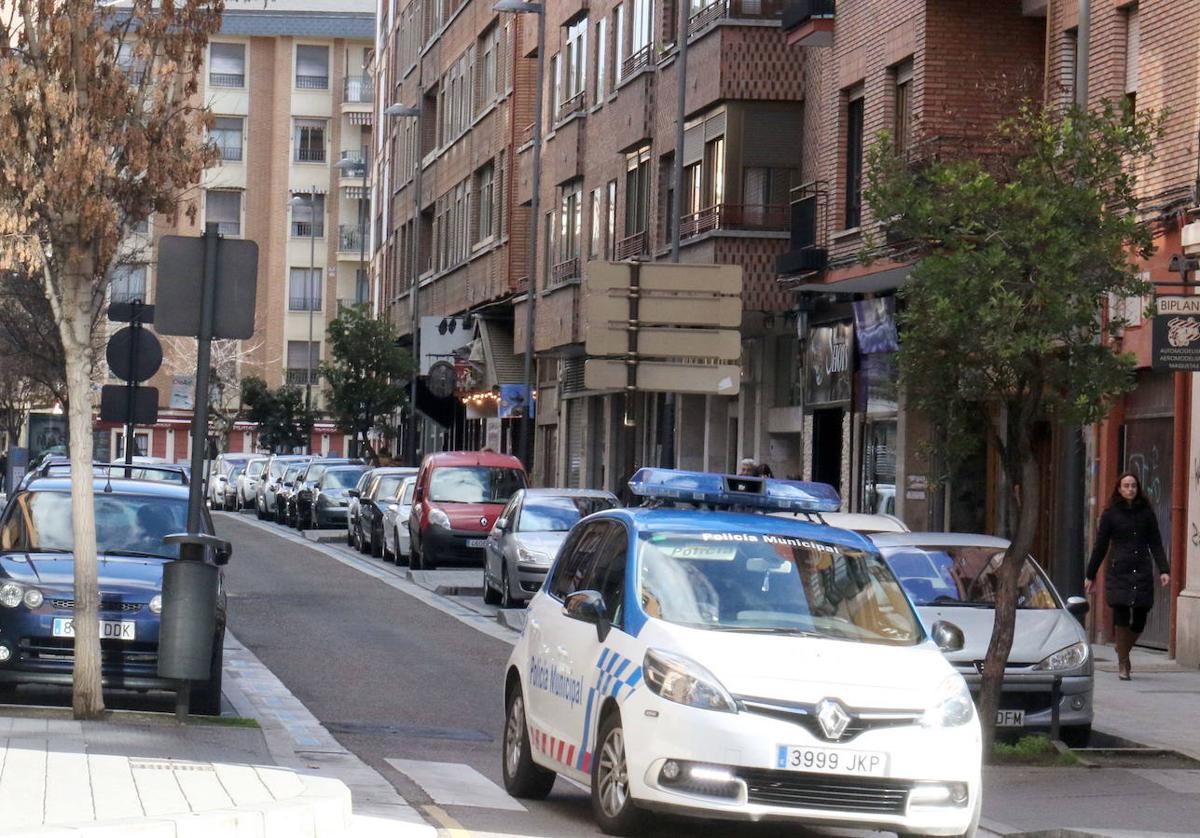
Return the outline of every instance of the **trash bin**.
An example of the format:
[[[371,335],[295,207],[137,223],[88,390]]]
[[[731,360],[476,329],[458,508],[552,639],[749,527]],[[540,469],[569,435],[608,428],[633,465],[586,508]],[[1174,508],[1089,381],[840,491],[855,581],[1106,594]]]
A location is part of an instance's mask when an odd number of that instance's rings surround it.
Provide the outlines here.
[[[209,677],[212,658],[212,646],[216,625],[216,610],[220,568],[206,561],[182,560],[171,561],[164,567],[162,593],[163,607],[160,622],[158,673],[160,677],[181,680],[206,681]]]

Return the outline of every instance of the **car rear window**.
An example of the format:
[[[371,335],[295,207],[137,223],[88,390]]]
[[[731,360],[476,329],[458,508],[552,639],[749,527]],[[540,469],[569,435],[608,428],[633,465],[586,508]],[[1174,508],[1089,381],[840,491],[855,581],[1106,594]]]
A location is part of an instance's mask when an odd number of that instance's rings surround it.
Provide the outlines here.
[[[443,466],[433,470],[430,481],[429,500],[436,502],[484,503],[507,503],[515,492],[525,487],[525,475],[521,470],[501,467],[463,466]]]

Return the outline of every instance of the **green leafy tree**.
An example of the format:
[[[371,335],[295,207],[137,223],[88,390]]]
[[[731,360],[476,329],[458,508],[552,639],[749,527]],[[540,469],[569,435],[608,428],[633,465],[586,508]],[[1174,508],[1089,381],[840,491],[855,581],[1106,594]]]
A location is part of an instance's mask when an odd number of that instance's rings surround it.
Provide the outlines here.
[[[1100,420],[1112,398],[1133,388],[1134,359],[1111,348],[1122,320],[1103,317],[1107,294],[1125,297],[1147,292],[1131,261],[1152,252],[1151,232],[1138,221],[1134,168],[1151,155],[1162,124],[1161,117],[1104,102],[1092,112],[1023,105],[1016,116],[999,124],[985,154],[913,161],[899,158],[885,135],[869,151],[868,202],[892,241],[905,241],[917,260],[902,291],[900,370],[908,405],[931,419],[943,458],[952,466],[989,438],[999,459],[1008,498],[1005,528],[1012,542],[996,570],[995,624],[986,658],[979,706],[989,753],[1006,663],[1012,644],[1020,569],[1033,544],[1043,501],[1034,443],[1037,425],[1044,422],[1080,426]]]
[[[308,444],[315,419],[314,413],[305,409],[303,391],[298,388],[286,386],[272,391],[263,379],[249,376],[241,381],[241,414],[245,419],[258,424],[260,445],[273,452],[287,452]]]
[[[327,329],[332,361],[321,366],[321,372],[327,383],[327,404],[339,427],[359,440],[361,450],[371,459],[375,458],[369,442],[369,433],[379,421],[407,403],[407,388],[402,382],[412,374],[411,354],[396,345],[396,332],[388,320],[373,317],[364,306],[353,306],[343,310]]]

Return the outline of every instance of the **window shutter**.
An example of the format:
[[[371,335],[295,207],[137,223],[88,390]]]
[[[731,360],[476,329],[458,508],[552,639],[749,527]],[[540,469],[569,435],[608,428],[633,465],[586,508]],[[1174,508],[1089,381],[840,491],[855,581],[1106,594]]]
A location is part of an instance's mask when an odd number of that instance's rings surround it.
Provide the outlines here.
[[[1138,9],[1136,5],[1127,12],[1126,25],[1126,60],[1125,93],[1136,93],[1138,86],[1139,45],[1140,30]]]

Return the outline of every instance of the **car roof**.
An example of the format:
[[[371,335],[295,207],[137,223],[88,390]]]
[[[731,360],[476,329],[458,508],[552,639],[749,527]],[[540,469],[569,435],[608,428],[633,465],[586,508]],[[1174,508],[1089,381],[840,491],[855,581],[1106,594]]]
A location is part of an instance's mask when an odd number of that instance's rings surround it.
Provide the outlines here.
[[[410,475],[415,475],[419,470],[415,467],[377,467],[368,471],[373,476],[401,475],[405,476]]]
[[[361,470],[365,469],[365,465],[352,463],[341,463],[330,465],[326,473],[342,470]]]
[[[906,525],[899,519],[892,515],[877,513],[862,513],[824,512],[819,515],[830,526],[856,531],[864,534],[885,533],[905,533],[909,531]],[[774,517],[790,518],[795,517],[803,520],[802,513],[782,512],[771,512],[770,515]]]
[[[760,536],[764,534],[789,536],[871,550],[873,545],[861,534],[815,522],[764,515],[759,513],[741,512],[711,511],[693,508],[671,508],[637,507],[633,508],[617,508],[596,513],[587,519],[614,518],[625,521],[638,531],[669,531],[683,533],[719,532]],[[770,531],[765,533],[767,520],[771,522]]]
[[[473,466],[513,468],[524,470],[520,460],[514,456],[492,452],[466,451],[444,452],[428,455],[423,462],[423,466],[433,467],[456,466]]]
[[[115,494],[156,496],[188,500],[189,487],[181,484],[158,481],[127,480],[120,478],[104,479],[94,479],[93,485],[95,494]],[[25,491],[32,492],[71,492],[71,478],[43,477],[33,481]]]
[[[615,495],[605,490],[566,488],[543,488],[524,489],[525,497],[590,497],[610,499],[616,499]]]
[[[1009,540],[995,536],[983,534],[947,532],[910,532],[906,533],[877,533],[869,536],[874,543],[881,548],[888,547],[924,547],[979,547],[1003,550],[1009,548]]]

